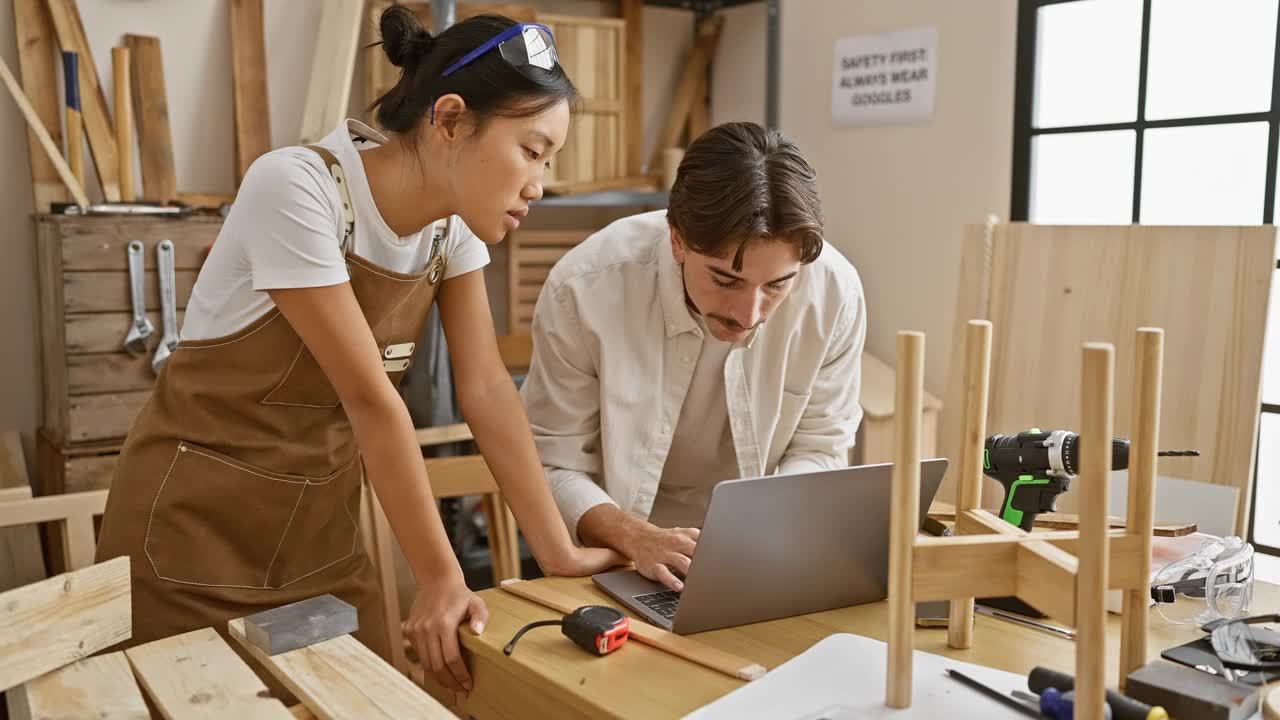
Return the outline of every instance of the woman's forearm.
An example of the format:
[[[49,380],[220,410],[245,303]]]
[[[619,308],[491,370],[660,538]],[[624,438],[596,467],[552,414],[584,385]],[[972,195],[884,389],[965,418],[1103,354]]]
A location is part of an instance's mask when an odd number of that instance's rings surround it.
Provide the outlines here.
[[[356,406],[348,405],[346,409],[363,456],[369,479],[408,562],[420,586],[426,586],[431,581],[454,574],[461,580],[462,572],[443,527],[407,409],[401,399],[389,386],[384,396]]]
[[[548,489],[542,466],[537,453],[526,414],[518,392],[509,378],[504,377],[476,391],[459,390],[463,413],[488,466],[513,512],[519,525],[545,572],[555,574],[557,562],[571,551],[573,544],[559,512]]]

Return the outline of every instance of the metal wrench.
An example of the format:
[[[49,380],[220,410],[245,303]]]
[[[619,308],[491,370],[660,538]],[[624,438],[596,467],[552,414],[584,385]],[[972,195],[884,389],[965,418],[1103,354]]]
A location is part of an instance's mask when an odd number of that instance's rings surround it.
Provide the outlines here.
[[[133,313],[131,323],[124,342],[124,349],[135,356],[144,353],[146,349],[146,341],[154,332],[154,326],[146,313],[144,291],[145,276],[144,267],[144,247],[141,241],[134,240],[127,245],[127,253],[130,289]]]
[[[176,278],[173,242],[165,238],[157,244],[157,266],[162,309],[163,334],[152,360],[153,371],[158,374],[171,353],[176,349],[179,341],[176,314]]]

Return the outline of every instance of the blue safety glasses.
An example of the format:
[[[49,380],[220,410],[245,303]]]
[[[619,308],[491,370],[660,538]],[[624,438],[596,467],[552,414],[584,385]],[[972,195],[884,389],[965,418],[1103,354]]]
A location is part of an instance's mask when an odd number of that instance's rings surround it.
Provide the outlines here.
[[[545,25],[530,23],[520,23],[506,30],[467,54],[443,72],[442,77],[447,77],[496,47],[503,58],[512,65],[521,69],[525,66],[532,66],[548,71],[559,63],[552,32]]]

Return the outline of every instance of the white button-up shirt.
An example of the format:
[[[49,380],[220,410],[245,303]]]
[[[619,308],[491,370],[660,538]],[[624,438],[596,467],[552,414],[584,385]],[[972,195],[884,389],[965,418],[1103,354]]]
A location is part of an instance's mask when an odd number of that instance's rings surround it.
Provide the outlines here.
[[[537,300],[532,327],[534,349],[531,367],[521,390],[537,446],[555,501],[575,538],[579,520],[590,508],[609,502],[643,519],[650,513],[694,369],[692,361],[702,345],[697,323],[687,307],[680,268],[673,256],[665,210],[617,220],[570,251],[554,266]],[[818,259],[800,270],[788,295],[746,343],[732,348],[724,365],[725,392],[740,477],[803,472],[845,466],[862,413],[858,400],[866,315],[862,286],[854,267],[833,247],[825,245]]]

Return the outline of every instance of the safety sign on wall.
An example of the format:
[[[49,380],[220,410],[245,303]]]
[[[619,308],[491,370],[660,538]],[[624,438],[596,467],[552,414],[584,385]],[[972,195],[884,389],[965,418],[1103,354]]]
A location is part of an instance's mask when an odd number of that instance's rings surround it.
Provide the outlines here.
[[[930,27],[889,33],[843,38],[835,42],[832,99],[832,122],[836,127],[858,127],[913,124],[927,120],[933,115],[937,72],[937,27]]]

